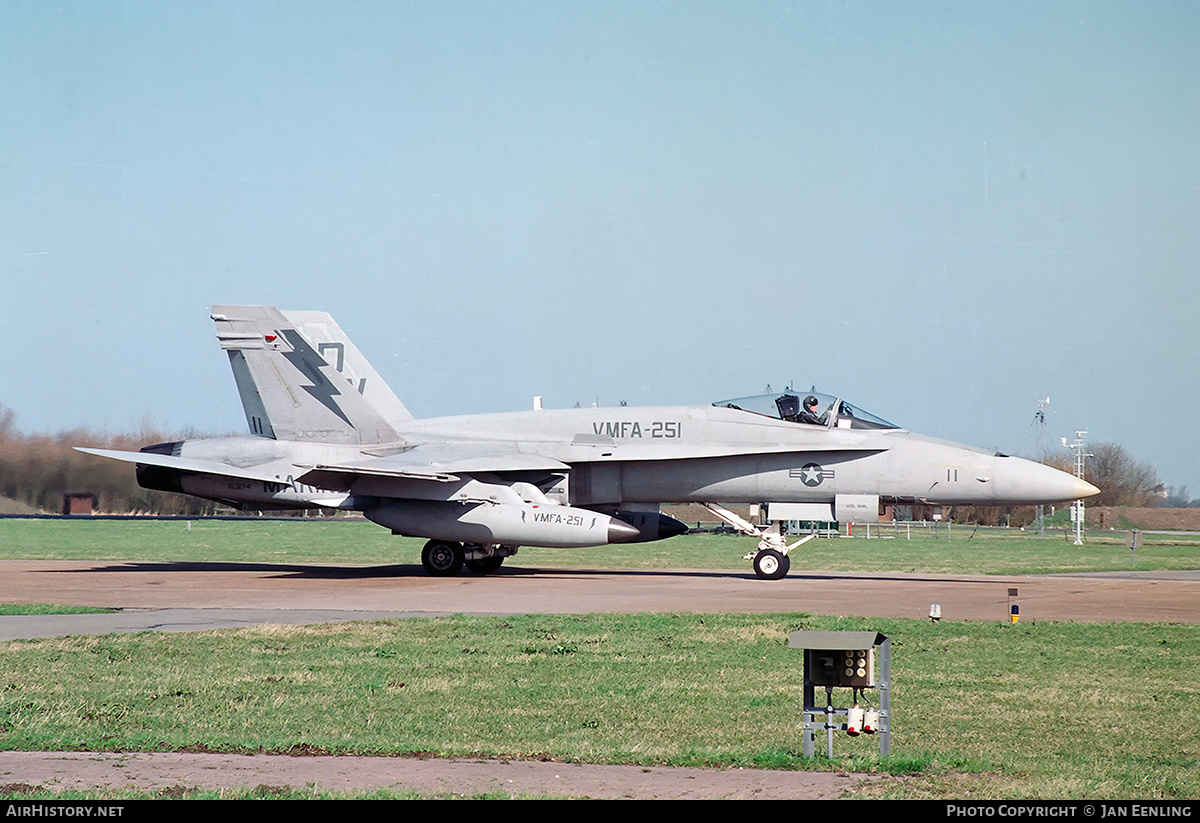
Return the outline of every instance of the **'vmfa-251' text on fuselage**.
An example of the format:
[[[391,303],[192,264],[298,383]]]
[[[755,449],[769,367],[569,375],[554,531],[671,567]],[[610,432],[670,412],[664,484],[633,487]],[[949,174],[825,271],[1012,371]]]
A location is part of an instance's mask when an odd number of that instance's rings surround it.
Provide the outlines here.
[[[249,425],[250,436],[179,441],[130,452],[90,449],[81,451],[135,463],[139,482],[145,487],[189,494],[252,510],[325,507],[356,511],[398,534],[428,538],[421,559],[431,574],[456,574],[464,564],[476,572],[493,571],[521,545],[575,547],[656,540],[684,533],[685,525],[659,512],[661,503],[701,503],[761,542],[753,557],[756,573],[769,578],[787,574],[789,550],[777,526],[780,520],[874,521],[885,503],[1008,505],[1069,501],[1099,493],[1093,485],[1042,464],[915,435],[837,398],[815,392],[763,395],[696,407],[589,408],[415,419],[328,314],[284,311],[269,307],[221,306],[212,308],[220,345],[227,351]],[[762,529],[725,510],[721,504],[765,504],[775,525]]]

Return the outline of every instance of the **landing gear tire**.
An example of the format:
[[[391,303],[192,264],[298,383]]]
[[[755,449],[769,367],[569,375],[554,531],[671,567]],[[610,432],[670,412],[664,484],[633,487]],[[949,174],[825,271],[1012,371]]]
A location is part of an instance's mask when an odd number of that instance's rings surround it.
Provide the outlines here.
[[[757,553],[753,560],[754,570],[758,577],[771,580],[783,578],[788,572],[790,568],[790,561],[789,557],[773,549],[766,549]]]
[[[496,572],[501,566],[503,562],[504,557],[490,557],[474,560],[465,560],[466,567],[475,574],[488,574]]]
[[[433,576],[455,576],[460,572],[464,564],[464,554],[462,546],[458,543],[452,542],[431,540],[425,544],[422,553],[422,563],[427,572]]]

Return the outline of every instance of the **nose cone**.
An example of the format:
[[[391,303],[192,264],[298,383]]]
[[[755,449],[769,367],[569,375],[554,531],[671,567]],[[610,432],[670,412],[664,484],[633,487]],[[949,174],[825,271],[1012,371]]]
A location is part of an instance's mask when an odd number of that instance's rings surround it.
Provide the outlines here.
[[[660,514],[659,520],[658,539],[664,539],[684,534],[688,532],[689,528],[686,524],[676,519],[664,514]]]
[[[1038,479],[1041,490],[1040,496],[1046,496],[1046,502],[1062,502],[1083,499],[1100,494],[1100,489],[1088,482],[1068,473],[1042,466],[1055,473]],[[1051,495],[1054,499],[1050,500]]]
[[[611,518],[609,524],[607,531],[607,541],[611,544],[635,541],[640,537],[640,531],[636,528],[616,518]]]
[[[1100,489],[1088,482],[1065,472],[1040,464],[1015,458],[1008,458],[1004,460],[1019,460],[1019,463],[1013,464],[1014,469],[1009,476],[1010,481],[1006,496],[1013,500],[1034,504],[1066,502],[1091,497],[1100,493]]]

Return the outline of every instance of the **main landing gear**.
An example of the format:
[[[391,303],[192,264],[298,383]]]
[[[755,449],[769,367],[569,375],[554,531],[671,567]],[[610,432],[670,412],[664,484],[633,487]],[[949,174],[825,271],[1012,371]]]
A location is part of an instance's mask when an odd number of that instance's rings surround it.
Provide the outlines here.
[[[501,566],[505,557],[516,554],[518,547],[496,545],[462,544],[452,541],[435,540],[427,541],[422,551],[422,565],[431,576],[454,576],[459,574],[464,566],[475,574],[487,574],[496,572]]]
[[[428,573],[433,576],[455,576],[460,572],[465,562],[463,547],[457,543],[432,540],[426,543],[422,551],[422,563]]]

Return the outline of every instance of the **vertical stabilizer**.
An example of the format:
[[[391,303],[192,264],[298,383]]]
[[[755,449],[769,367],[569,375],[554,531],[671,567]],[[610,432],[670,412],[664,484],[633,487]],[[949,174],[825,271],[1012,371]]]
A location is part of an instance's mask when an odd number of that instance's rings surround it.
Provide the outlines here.
[[[400,439],[392,425],[320,352],[287,315],[270,306],[213,306],[212,313],[221,347],[227,352],[252,434],[276,439],[341,444],[374,444],[395,442]]]
[[[281,310],[281,312],[329,364],[391,424],[402,424],[412,420],[413,416],[329,314],[324,312]]]

